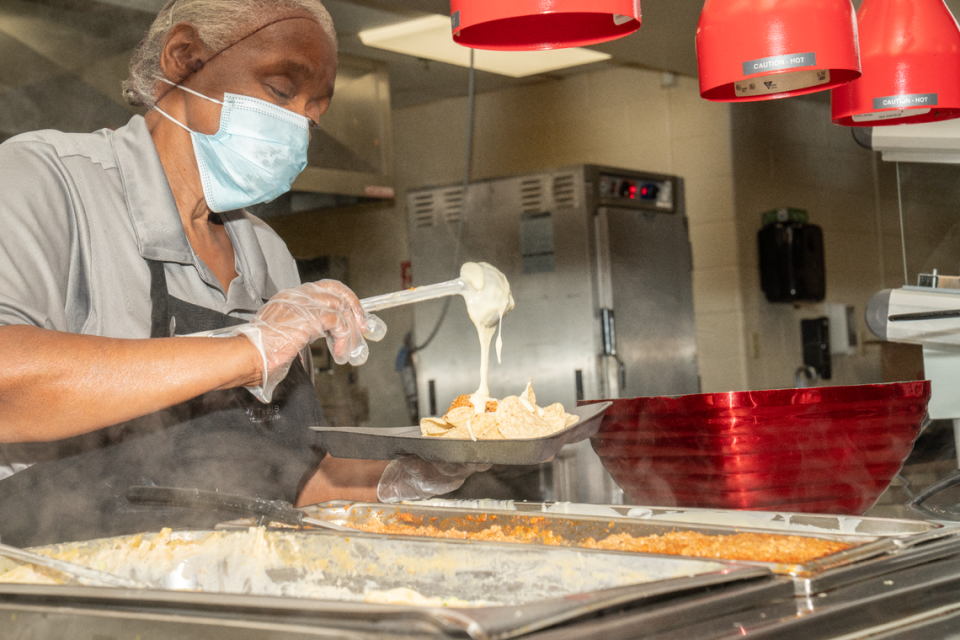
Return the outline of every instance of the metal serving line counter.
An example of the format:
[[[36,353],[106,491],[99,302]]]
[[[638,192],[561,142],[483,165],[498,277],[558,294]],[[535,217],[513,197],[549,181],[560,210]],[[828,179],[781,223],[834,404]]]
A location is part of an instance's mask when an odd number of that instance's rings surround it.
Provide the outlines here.
[[[533,526],[541,533],[562,535],[576,544],[564,547],[360,532],[355,534],[318,530],[294,532],[287,528],[249,529],[253,518],[224,523],[217,534],[224,550],[234,535],[235,552],[226,553],[188,581],[189,559],[157,574],[148,568],[131,569],[130,576],[153,584],[148,590],[92,587],[0,584],[0,637],[159,638],[471,638],[475,639],[656,638],[929,638],[960,623],[960,536],[957,528],[920,521],[836,516],[591,505],[430,501],[416,505],[393,506],[339,502],[305,508],[307,516],[353,527],[371,523],[434,523],[441,529],[480,530],[495,521],[506,531]],[[678,531],[718,534],[770,532],[844,541],[852,547],[811,562],[799,564],[717,560],[579,548],[586,539],[607,531],[640,535]],[[304,585],[347,591],[394,584],[410,585],[428,594],[434,583],[470,598],[489,599],[486,607],[388,605],[291,595]],[[289,557],[284,568],[265,564],[244,577],[245,564],[257,556],[256,548],[273,538]],[[58,544],[54,548],[81,563],[106,542]],[[213,532],[178,532],[167,540],[202,540]],[[0,560],[0,573],[14,565]]]

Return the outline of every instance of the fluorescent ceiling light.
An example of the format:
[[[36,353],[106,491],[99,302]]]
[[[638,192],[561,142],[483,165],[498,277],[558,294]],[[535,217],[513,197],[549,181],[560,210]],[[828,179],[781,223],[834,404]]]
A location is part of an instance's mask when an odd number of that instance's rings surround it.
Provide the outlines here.
[[[453,42],[450,18],[442,15],[432,15],[405,22],[363,31],[358,34],[364,45],[403,54],[466,67],[470,66],[470,49]],[[541,51],[505,51],[475,50],[475,67],[480,70],[515,77],[522,77],[609,59],[611,55],[584,48],[567,48]]]

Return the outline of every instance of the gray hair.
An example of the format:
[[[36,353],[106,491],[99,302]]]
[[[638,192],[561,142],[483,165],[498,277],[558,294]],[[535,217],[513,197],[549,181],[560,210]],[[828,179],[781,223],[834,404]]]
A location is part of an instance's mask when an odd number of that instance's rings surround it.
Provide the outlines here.
[[[221,51],[267,23],[274,17],[278,18],[293,11],[305,11],[315,19],[337,49],[337,38],[332,19],[320,0],[170,0],[160,11],[131,59],[129,76],[122,86],[124,98],[128,103],[149,109],[154,106],[158,78],[163,76],[160,63],[162,51],[170,28],[180,22],[188,22],[196,27],[200,39],[207,48],[217,52]]]

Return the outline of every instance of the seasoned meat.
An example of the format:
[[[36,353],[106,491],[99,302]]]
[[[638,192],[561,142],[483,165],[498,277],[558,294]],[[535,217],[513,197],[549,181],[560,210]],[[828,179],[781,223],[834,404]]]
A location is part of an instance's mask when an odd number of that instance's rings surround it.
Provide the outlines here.
[[[471,396],[467,394],[464,394],[457,397],[446,412],[448,413],[457,408],[464,407],[473,407],[471,400]],[[496,413],[498,406],[498,404],[496,400],[488,400],[485,405],[485,413]]]
[[[754,561],[785,564],[801,564],[848,549],[851,545],[839,541],[803,536],[744,532],[728,535],[709,535],[691,531],[672,531],[664,534],[635,537],[624,533],[595,538],[577,539],[564,538],[542,526],[542,518],[532,518],[524,526],[503,526],[494,515],[468,516],[462,528],[457,526],[455,519],[437,523],[425,523],[405,514],[398,514],[392,522],[376,522],[350,523],[352,527],[369,532],[443,538],[467,539],[485,541],[542,544],[556,546],[578,546],[592,549],[622,551],[732,560]],[[477,524],[487,525],[478,529]]]

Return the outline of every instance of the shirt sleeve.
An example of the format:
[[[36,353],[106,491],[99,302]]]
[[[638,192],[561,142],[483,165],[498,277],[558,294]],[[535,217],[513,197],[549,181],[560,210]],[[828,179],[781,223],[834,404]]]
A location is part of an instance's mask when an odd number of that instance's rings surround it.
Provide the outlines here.
[[[70,222],[75,218],[71,196],[72,181],[58,155],[50,145],[38,142],[21,142],[13,140],[0,145],[0,325],[27,324],[57,330],[70,330],[65,303],[70,286],[76,286],[76,272],[71,285],[71,262],[75,262],[76,225]]]

